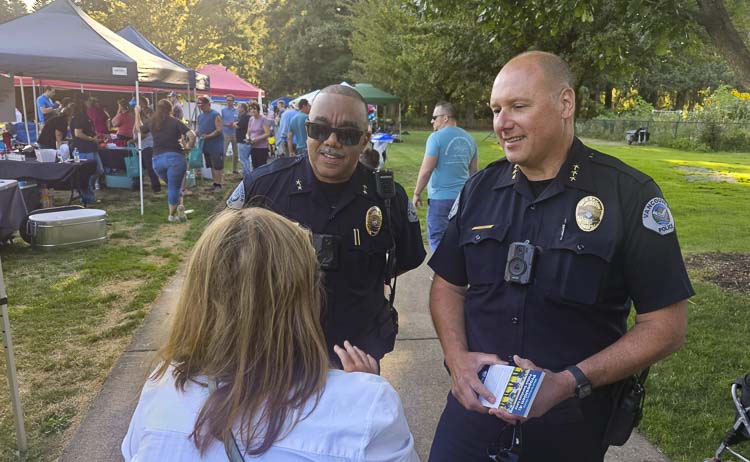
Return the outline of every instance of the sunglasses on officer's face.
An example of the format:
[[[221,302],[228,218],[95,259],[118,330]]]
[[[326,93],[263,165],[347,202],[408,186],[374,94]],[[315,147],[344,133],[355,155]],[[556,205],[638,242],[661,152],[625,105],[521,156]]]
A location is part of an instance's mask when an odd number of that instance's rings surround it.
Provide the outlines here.
[[[516,448],[520,449],[522,443],[521,424],[510,425],[508,424],[503,429],[494,444],[487,448],[487,454],[490,460],[497,462],[518,462],[520,459],[520,454],[516,452]],[[511,426],[513,430],[510,445],[505,448],[499,446],[500,441],[508,428],[510,428]]]
[[[327,140],[333,132],[335,133],[338,141],[343,145],[348,146],[354,146],[359,144],[364,132],[355,128],[337,128],[308,121],[305,123],[307,136],[321,142]]]

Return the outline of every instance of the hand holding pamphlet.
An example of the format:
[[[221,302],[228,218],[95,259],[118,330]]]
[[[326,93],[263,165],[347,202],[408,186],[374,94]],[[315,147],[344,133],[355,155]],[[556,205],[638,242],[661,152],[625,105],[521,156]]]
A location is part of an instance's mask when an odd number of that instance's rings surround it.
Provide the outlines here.
[[[523,417],[527,417],[531,409],[535,397],[541,386],[544,376],[544,372],[539,370],[531,370],[513,366],[494,364],[486,367],[480,371],[479,377],[485,386],[497,399],[492,404],[480,396],[480,401],[485,407],[503,409],[512,414]]]

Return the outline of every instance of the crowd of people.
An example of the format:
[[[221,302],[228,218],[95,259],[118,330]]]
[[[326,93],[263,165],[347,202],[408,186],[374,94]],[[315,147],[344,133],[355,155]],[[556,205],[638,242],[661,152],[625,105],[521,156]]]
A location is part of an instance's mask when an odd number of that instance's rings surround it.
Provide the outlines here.
[[[456,109],[448,102],[437,102],[432,113],[433,134],[429,137],[411,199],[387,171],[377,170],[379,156],[370,146],[367,103],[355,89],[342,85],[326,86],[312,101],[300,100],[293,109],[281,105],[265,112],[256,102],[238,104],[227,94],[225,109],[213,110],[209,97],[198,97],[199,115],[195,134],[175,116],[175,105],[162,99],[148,118],[142,105],[134,107],[130,129],[152,137],[154,171],[167,182],[170,221],[181,219],[185,159],[179,150],[198,142],[213,176],[211,191],[222,192],[225,154],[234,151],[233,172],[242,167],[243,179],[226,200],[227,209],[213,218],[192,252],[171,332],[158,355],[160,363],[146,384],[121,449],[126,460],[419,460],[398,394],[379,374],[382,358],[394,349],[398,326],[395,298],[395,278],[419,266],[427,256],[417,213],[427,189],[427,224],[431,267],[430,310],[452,384],[433,439],[430,462],[492,460],[532,462],[603,461],[618,417],[616,397],[627,378],[680,349],[687,329],[687,299],[694,294],[682,257],[671,211],[654,179],[613,157],[587,147],[575,135],[575,85],[568,65],[556,55],[535,51],[515,56],[501,68],[490,89],[494,131],[505,155],[479,172],[476,141],[458,126]],[[491,364],[510,364],[546,372],[527,419],[481,404],[497,400],[478,377],[481,370]],[[78,150],[88,154],[98,131],[81,102],[56,117],[68,118]],[[45,113],[55,143],[63,122],[54,122],[55,106]],[[120,108],[118,126],[128,128],[130,108]],[[626,323],[634,308],[634,325]]]

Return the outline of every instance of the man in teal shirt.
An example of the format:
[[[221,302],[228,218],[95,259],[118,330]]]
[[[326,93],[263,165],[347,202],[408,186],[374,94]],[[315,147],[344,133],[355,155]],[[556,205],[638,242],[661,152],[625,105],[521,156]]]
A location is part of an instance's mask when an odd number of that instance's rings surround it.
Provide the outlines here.
[[[299,112],[292,118],[289,124],[289,130],[287,136],[287,141],[288,151],[290,156],[298,155],[307,153],[307,137],[305,124],[308,119],[311,107],[307,99],[301,99],[298,104],[298,108]]]
[[[421,194],[426,185],[428,189],[427,232],[430,246],[434,253],[447,227],[449,213],[465,182],[477,169],[477,144],[469,133],[457,126],[455,109],[451,103],[441,101],[435,106],[431,120],[434,132],[428,137],[425,154],[419,173],[412,200],[413,206],[418,207],[422,205]]]

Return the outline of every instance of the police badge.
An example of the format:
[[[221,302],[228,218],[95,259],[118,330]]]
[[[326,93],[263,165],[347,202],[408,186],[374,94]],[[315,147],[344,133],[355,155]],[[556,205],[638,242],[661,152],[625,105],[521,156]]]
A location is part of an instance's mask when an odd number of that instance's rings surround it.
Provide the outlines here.
[[[367,210],[366,217],[365,226],[367,231],[370,236],[374,237],[378,235],[382,227],[383,221],[383,216],[382,212],[380,208],[376,206],[372,206]]]
[[[576,207],[575,214],[577,226],[584,232],[590,232],[595,230],[603,220],[604,206],[601,200],[594,196],[586,196],[579,201]]]

